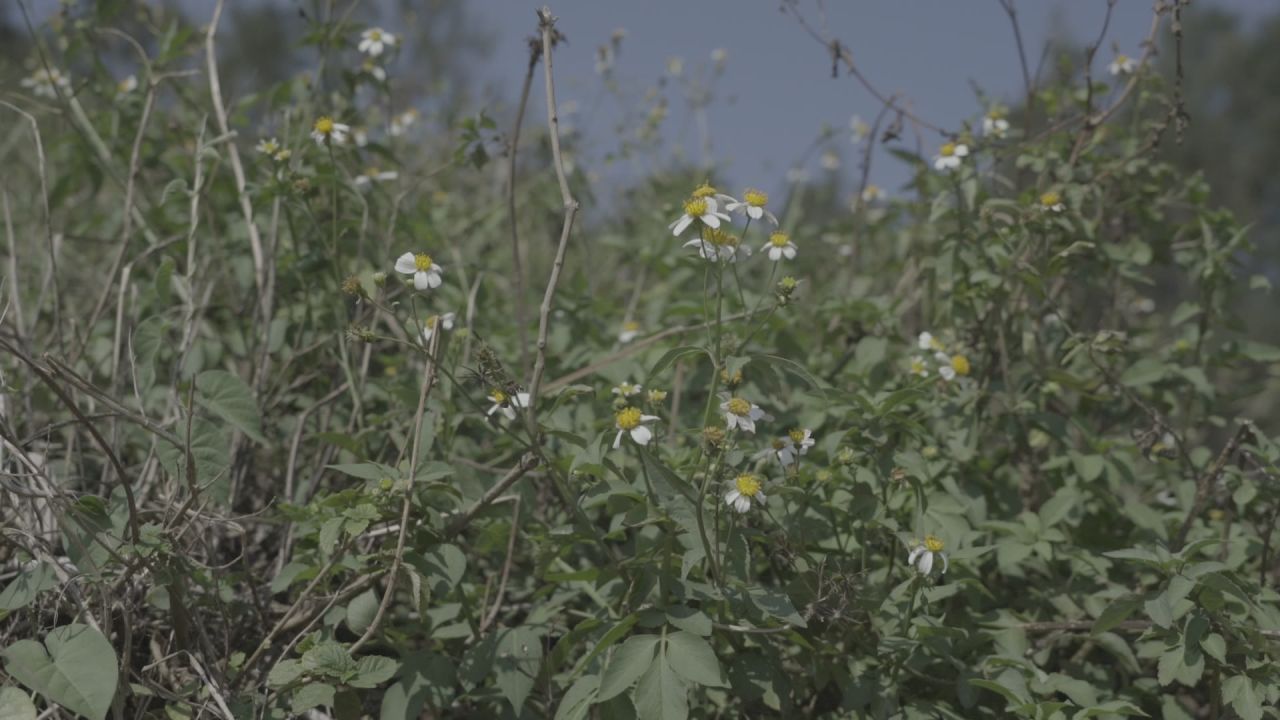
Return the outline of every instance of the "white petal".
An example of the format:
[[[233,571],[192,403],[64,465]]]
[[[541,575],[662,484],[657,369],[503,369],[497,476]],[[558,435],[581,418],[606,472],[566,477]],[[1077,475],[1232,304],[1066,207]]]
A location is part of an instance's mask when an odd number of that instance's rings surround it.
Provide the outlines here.
[[[740,513],[745,513],[749,511],[751,506],[750,503],[750,499],[744,496],[740,496],[734,503],[735,509]]]
[[[914,566],[918,558],[924,551],[924,547],[915,547],[910,553],[908,559],[908,564]]]
[[[918,563],[918,568],[921,574],[928,575],[933,567],[934,555],[932,552],[926,551],[921,556]]]
[[[765,505],[767,501],[767,496],[762,492],[758,491],[755,497],[758,502],[761,506]]]
[[[396,260],[395,266],[395,270],[400,273],[407,274],[411,274],[416,272],[415,256],[410,252],[406,252]]]
[[[441,276],[437,269],[436,271],[429,271],[425,273],[427,277],[427,283],[430,288],[438,288],[442,283]],[[415,283],[416,281],[416,275],[415,277]]]
[[[619,430],[612,445],[613,449],[617,449],[619,448],[625,431],[620,429]]]
[[[630,434],[634,441],[641,445],[647,445],[652,438],[652,432],[648,427],[641,425],[633,429]]]
[[[771,212],[767,210],[763,210],[763,214],[766,216],[773,226],[777,227],[779,224],[777,217]]]
[[[940,574],[945,574],[949,568],[949,564],[947,556],[945,553],[939,553],[940,556],[943,562],[943,568]]]
[[[709,213],[702,216],[701,219],[705,224],[714,229],[718,229],[720,225],[720,219],[714,213]]]
[[[641,422],[648,422],[660,420],[660,417],[651,415],[641,415]]]
[[[430,279],[434,276],[427,272],[423,272],[419,271],[414,273],[414,285],[417,290],[422,291],[429,289],[430,285]],[[437,277],[437,285],[439,284]]]
[[[749,206],[747,210],[747,215],[753,219],[759,220],[763,216],[764,212],[763,208],[755,206]]]
[[[677,236],[681,235],[688,226],[693,222],[693,218],[686,214],[682,216],[670,227],[674,235]]]
[[[753,419],[739,417],[738,421],[739,426],[744,432],[755,433],[755,423]]]
[[[741,495],[739,491],[735,489],[732,489],[726,494],[725,499],[727,504],[732,505],[736,502]]]

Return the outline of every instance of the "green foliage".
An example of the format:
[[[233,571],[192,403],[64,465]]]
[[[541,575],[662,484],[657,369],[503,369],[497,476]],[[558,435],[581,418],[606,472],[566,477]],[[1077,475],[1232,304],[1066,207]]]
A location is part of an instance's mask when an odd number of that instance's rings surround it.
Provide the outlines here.
[[[40,145],[21,123],[0,150],[12,169],[4,370],[0,720],[45,715],[276,718],[317,710],[336,718],[1032,717],[1274,717],[1280,691],[1276,527],[1280,512],[1278,417],[1246,411],[1277,392],[1262,370],[1280,351],[1252,335],[1234,310],[1268,284],[1249,281],[1250,236],[1210,200],[1207,183],[1158,157],[1180,89],[1148,65],[1137,68],[1131,91],[1089,90],[1070,64],[1004,135],[965,128],[930,139],[925,158],[895,131],[871,134],[913,173],[892,199],[870,193],[864,176],[849,204],[836,177],[734,202],[711,187],[721,173],[657,163],[666,97],[625,120],[614,161],[637,164],[640,180],[620,191],[569,163],[567,204],[552,163],[588,156],[585,138],[563,127],[561,157],[531,114],[513,151],[502,114],[458,106],[419,115],[405,111],[389,56],[362,57],[352,18],[305,15],[301,44],[324,61],[312,78],[272,65],[269,83],[211,102],[203,32],[161,12],[106,2],[43,30],[31,61],[66,68],[74,83],[30,83],[15,95],[38,122]],[[122,90],[99,53],[123,17],[140,36],[136,89]],[[708,101],[724,60],[678,81],[696,110]],[[604,88],[626,100],[610,66]]]

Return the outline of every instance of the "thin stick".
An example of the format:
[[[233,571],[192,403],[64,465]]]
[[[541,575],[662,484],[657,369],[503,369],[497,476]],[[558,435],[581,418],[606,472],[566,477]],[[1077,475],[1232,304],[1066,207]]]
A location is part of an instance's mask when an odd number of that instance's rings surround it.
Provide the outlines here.
[[[508,161],[507,195],[512,247],[513,264],[516,286],[514,307],[519,341],[521,349],[521,369],[527,368],[529,351],[527,322],[525,311],[526,280],[521,255],[518,228],[515,187],[518,149],[521,128],[537,62],[542,52],[540,41],[536,38],[529,38],[529,57],[514,125],[511,136]]]
[[[551,309],[566,253],[568,242],[579,207],[578,201],[573,197],[565,174],[559,136],[558,117],[554,86],[552,48],[559,35],[554,26],[555,20],[547,6],[543,6],[538,12],[543,54],[547,109],[553,160],[564,206],[564,218],[560,238],[551,273],[540,308],[539,329],[537,341],[537,353],[529,389],[529,401],[527,411],[527,421],[531,439],[536,443],[537,433],[536,414],[539,390],[546,365],[546,349]]]
[[[514,467],[471,507],[450,524],[443,534],[443,541],[447,543],[463,531],[480,511],[492,504],[517,481],[538,464],[538,456],[531,452],[523,456],[520,462]]]
[[[488,613],[484,615],[479,626],[477,634],[483,634],[486,629],[492,625],[501,609],[510,572],[513,562],[516,540],[518,536],[520,510],[521,506],[519,496],[515,496],[510,529],[505,558],[502,568],[493,604]]]

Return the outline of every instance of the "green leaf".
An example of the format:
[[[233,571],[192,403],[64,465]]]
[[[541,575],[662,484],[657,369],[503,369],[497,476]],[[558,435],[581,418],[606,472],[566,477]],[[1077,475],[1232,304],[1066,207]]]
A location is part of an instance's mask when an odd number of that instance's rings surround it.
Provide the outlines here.
[[[377,481],[387,478],[394,480],[400,478],[400,473],[393,468],[378,463],[367,462],[363,463],[339,464],[326,465],[328,469],[336,470],[350,476],[362,479]]]
[[[634,635],[626,640],[613,654],[601,677],[598,702],[607,700],[625,691],[641,677],[650,666],[656,653],[659,637],[655,635]]]
[[[72,624],[54,629],[46,636],[44,644],[31,640],[18,640],[3,651],[6,671],[21,683],[67,709],[94,720],[103,720],[111,706],[118,682],[118,663],[112,644],[97,630],[84,624]]]
[[[1203,651],[1216,660],[1221,663],[1226,663],[1227,646],[1224,637],[1217,633],[1210,633],[1201,639],[1200,644]]]
[[[1242,720],[1260,720],[1264,717],[1263,712],[1262,699],[1248,676],[1242,675],[1237,675],[1226,679],[1222,685],[1222,700],[1231,705],[1240,716]]]
[[[300,687],[293,695],[292,702],[292,713],[299,714],[317,707],[328,707],[333,706],[336,689],[333,685],[315,682]]]
[[[346,647],[339,643],[331,641],[318,643],[302,655],[302,667],[312,673],[329,676],[344,681],[350,678],[356,671],[356,662],[351,656]]]
[[[500,637],[494,663],[497,686],[518,716],[534,684],[541,665],[543,651],[541,637],[526,625],[508,630]]]
[[[361,634],[370,626],[380,604],[380,599],[371,588],[351,600],[347,607],[346,618],[345,622],[350,630],[357,634]]]
[[[650,382],[677,360],[687,355],[698,353],[704,353],[711,359],[711,355],[705,348],[698,346],[681,346],[667,351],[658,361],[649,372],[648,375]]]
[[[44,562],[38,562],[27,567],[0,592],[0,610],[17,610],[29,604],[42,592],[56,587],[58,583],[53,568]]]
[[[267,680],[270,687],[279,688],[294,682],[303,675],[305,669],[301,661],[296,659],[286,659],[278,662],[269,672]]]
[[[401,677],[384,692],[380,711],[379,720],[415,720],[421,716],[424,706],[428,704],[435,709],[446,707],[453,698],[457,675],[453,662],[447,658],[425,650],[402,658]]]
[[[399,663],[393,659],[385,656],[370,655],[362,657],[357,661],[354,677],[347,682],[349,686],[359,688],[372,688],[382,684],[394,676],[399,667]]]
[[[0,720],[36,720],[37,716],[36,708],[28,694],[16,687],[6,686],[8,687],[0,687]]]
[[[720,664],[711,645],[703,637],[684,631],[678,631],[668,636],[665,654],[673,670],[684,679],[690,682],[709,687],[728,687],[727,683],[723,676]]]
[[[766,588],[754,588],[749,593],[750,599],[759,609],[771,616],[788,622],[798,627],[806,627],[806,623],[797,611],[788,596],[782,591]]]
[[[640,720],[686,720],[688,716],[687,688],[673,670],[663,655],[659,655],[651,663],[637,684],[635,695],[635,703]]]
[[[249,386],[238,376],[223,370],[207,370],[196,377],[197,394],[196,399],[199,404],[220,417],[259,443],[266,444],[266,438],[262,435],[260,413]]]
[[[579,678],[562,696],[553,720],[584,720],[596,697],[596,693],[599,686],[599,677],[592,675]]]
[[[1139,597],[1130,595],[1121,598],[1107,605],[1095,622],[1091,630],[1091,634],[1096,635],[1109,631],[1131,616],[1144,602]]]

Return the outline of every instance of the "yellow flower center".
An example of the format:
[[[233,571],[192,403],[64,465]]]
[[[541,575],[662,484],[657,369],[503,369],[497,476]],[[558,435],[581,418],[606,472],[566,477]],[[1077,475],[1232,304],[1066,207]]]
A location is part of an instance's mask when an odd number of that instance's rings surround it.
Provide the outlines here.
[[[334,120],[327,116],[322,116],[314,122],[314,130],[323,135],[329,135],[333,132],[335,125]]]
[[[742,495],[749,498],[753,497],[758,494],[761,488],[761,483],[758,477],[750,473],[745,473],[737,476],[735,480],[735,485],[738,492]]]
[[[648,395],[649,401],[655,403],[659,403],[665,400],[667,396],[667,392],[662,390],[649,390]]]
[[[913,358],[911,362],[911,372],[914,374],[921,375],[925,373],[925,365],[922,359],[918,358]]]
[[[748,205],[755,207],[764,207],[768,201],[768,195],[761,191],[754,189],[747,189],[744,194],[744,198]]]
[[[704,233],[704,237],[705,241],[715,246],[728,247],[736,247],[740,242],[739,238],[721,229],[717,229],[707,228]]]
[[[1040,197],[1040,202],[1043,207],[1052,207],[1060,203],[1061,199],[1059,193],[1052,191],[1044,193]]]
[[[381,31],[378,29],[372,29],[369,34],[369,39],[376,42],[381,41],[383,36]]]
[[[951,365],[957,374],[964,376],[968,375],[971,369],[968,359],[962,355],[954,355],[951,359]]]
[[[706,214],[708,206],[706,200],[701,198],[696,197],[685,202],[684,207],[685,214],[695,218],[699,218]]]
[[[942,157],[950,157],[955,155],[956,147],[955,143],[948,142],[942,145],[939,152]]]
[[[1129,62],[1129,57],[1123,54],[1118,54],[1115,59],[1116,63],[1123,65]]]
[[[419,253],[414,255],[414,261],[416,270],[422,272],[430,270],[433,266],[433,260],[427,253]]]
[[[628,431],[637,428],[641,423],[641,412],[638,408],[628,407],[621,410],[616,413],[616,422],[619,429]]]
[[[693,191],[692,196],[695,199],[702,199],[716,195],[718,191],[714,187],[704,182]]]
[[[618,387],[619,393],[625,396],[629,396],[635,392],[635,386],[629,383],[623,382]]]
[[[424,323],[425,327],[428,329],[434,330],[436,327],[439,320],[439,315],[433,315],[425,318]]]
[[[992,120],[999,120],[1004,118],[1004,113],[1002,110],[994,109],[987,113],[986,117]]]
[[[924,543],[926,550],[933,553],[941,552],[944,548],[944,544],[942,540],[936,536],[931,534],[926,536]]]
[[[727,408],[730,413],[739,416],[748,416],[751,410],[751,404],[743,398],[734,397],[728,401]]]
[[[776,451],[780,451],[786,447],[786,442],[781,438],[775,438],[772,442],[772,448]]]
[[[780,232],[771,233],[769,240],[770,244],[774,247],[785,247],[790,242],[789,237],[786,233]]]
[[[639,323],[635,321],[628,321],[623,324],[623,330],[629,332],[635,332],[639,331],[640,327]]]
[[[792,429],[788,434],[790,438],[794,443],[798,444],[802,442],[805,438],[805,432],[800,429]]]
[[[508,401],[509,397],[504,391],[495,388],[490,395],[491,399],[496,403],[500,405],[504,404]]]

